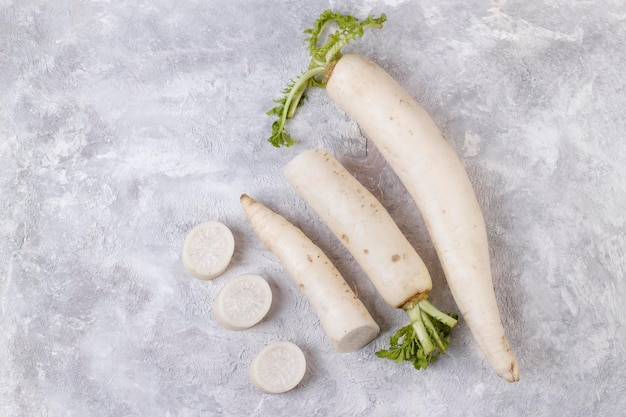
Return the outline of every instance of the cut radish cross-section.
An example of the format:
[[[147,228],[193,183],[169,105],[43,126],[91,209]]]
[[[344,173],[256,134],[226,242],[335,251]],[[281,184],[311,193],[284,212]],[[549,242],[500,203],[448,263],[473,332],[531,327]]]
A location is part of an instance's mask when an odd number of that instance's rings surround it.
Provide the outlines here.
[[[302,351],[298,346],[291,342],[285,341],[279,341],[270,344],[261,351],[253,360],[250,369],[250,376],[253,383],[258,389],[264,392],[272,394],[277,394],[286,392],[296,387],[304,377],[306,370],[306,360]]]
[[[268,312],[270,308],[272,300],[272,292],[270,287],[266,280],[260,276],[252,274],[244,274],[228,281],[217,294],[213,306],[214,315],[218,322],[224,327],[231,330],[243,330],[252,327],[263,319]]]
[[[234,238],[232,233],[228,227],[221,223],[216,221],[209,221],[200,224],[193,228],[188,234],[184,242],[182,253],[182,262],[187,272],[192,276],[199,279],[207,280],[212,279],[222,274],[228,266],[234,253]]]

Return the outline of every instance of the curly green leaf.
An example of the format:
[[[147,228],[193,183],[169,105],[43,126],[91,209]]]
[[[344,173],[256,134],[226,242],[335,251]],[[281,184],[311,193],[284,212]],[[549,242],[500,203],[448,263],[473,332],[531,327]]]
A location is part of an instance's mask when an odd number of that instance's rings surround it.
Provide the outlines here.
[[[364,31],[369,28],[381,28],[386,17],[383,13],[378,17],[370,16],[363,20],[326,9],[314,23],[312,27],[303,32],[309,36],[305,39],[311,58],[308,69],[297,78],[291,80],[287,87],[282,91],[283,97],[274,101],[278,104],[266,113],[270,116],[274,116],[278,119],[272,124],[272,136],[267,140],[275,147],[290,146],[296,142],[285,130],[287,120],[293,117],[296,111],[302,104],[308,89],[317,87],[324,88],[328,73],[341,56],[341,50],[346,44],[355,39],[363,36]],[[325,42],[320,45],[320,37],[331,22],[337,26],[336,30],[328,35]]]

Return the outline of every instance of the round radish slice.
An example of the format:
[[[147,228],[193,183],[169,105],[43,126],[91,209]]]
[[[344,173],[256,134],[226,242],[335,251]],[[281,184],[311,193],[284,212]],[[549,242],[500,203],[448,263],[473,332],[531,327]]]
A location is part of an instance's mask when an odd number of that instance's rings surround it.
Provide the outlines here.
[[[209,221],[200,224],[193,228],[188,234],[183,244],[182,257],[183,264],[187,272],[192,276],[199,279],[208,280],[216,277],[223,273],[229,264],[234,252],[234,238],[232,233],[228,227],[221,223],[216,221]]]
[[[266,346],[254,359],[251,364],[250,371],[250,376],[253,383],[258,389],[266,393],[273,394],[277,394],[286,392],[294,388],[303,379],[306,369],[306,359],[301,349],[296,345],[287,341],[278,341]]]
[[[243,330],[253,326],[263,319],[268,312],[270,308],[272,300],[272,292],[270,287],[266,280],[260,276],[252,274],[244,274],[233,279],[227,282],[218,293],[215,299],[213,311],[218,322],[224,327],[231,330]]]

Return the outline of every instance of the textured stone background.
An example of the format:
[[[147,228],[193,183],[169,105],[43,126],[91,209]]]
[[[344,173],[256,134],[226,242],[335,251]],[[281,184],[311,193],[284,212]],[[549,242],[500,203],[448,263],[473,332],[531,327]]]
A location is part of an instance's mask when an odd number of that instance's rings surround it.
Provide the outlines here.
[[[408,411],[427,416],[604,416],[621,414],[626,407],[625,325],[626,165],[626,4],[622,1],[573,2],[561,1],[293,1],[234,2],[230,1],[0,1],[0,416],[282,416],[399,416]],[[333,150],[357,177],[380,198],[427,261],[434,277],[433,301],[444,310],[457,311],[416,210],[393,174],[354,124],[318,90],[289,126],[299,145],[277,151],[265,142],[272,121],[264,114],[287,80],[308,65],[302,31],[327,7],[359,15],[386,12],[389,19],[383,31],[371,32],[348,49],[377,60],[427,108],[457,149],[469,171],[485,214],[493,255],[494,283],[507,333],[521,364],[521,382],[508,385],[489,370],[462,320],[455,329],[449,354],[423,373],[373,356],[406,317],[384,304],[349,257],[279,175],[283,165],[304,148],[322,147]],[[313,313],[281,267],[253,235],[239,207],[238,196],[245,191],[300,225],[332,257],[382,327],[381,336],[356,354],[336,354],[325,339]],[[260,273],[270,281],[276,299],[266,320],[247,332],[231,332],[217,326],[210,306],[217,291],[230,278],[244,272]],[[230,270],[212,282],[196,281],[185,274],[179,258],[183,238],[195,224],[208,219],[221,220],[234,230],[237,248]],[[259,393],[248,380],[248,364],[269,341],[288,339],[300,345],[308,358],[308,373],[299,388],[278,397]]]

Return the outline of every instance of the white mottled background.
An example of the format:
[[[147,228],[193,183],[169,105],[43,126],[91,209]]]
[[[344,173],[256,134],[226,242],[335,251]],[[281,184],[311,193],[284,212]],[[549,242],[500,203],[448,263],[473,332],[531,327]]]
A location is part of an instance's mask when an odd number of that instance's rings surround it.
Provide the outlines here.
[[[401,416],[621,416],[626,407],[625,260],[626,230],[626,4],[622,1],[346,1],[99,1],[0,0],[0,416]],[[279,176],[283,165],[303,149],[321,146],[334,151],[366,186],[379,196],[430,266],[435,284],[431,299],[444,310],[457,311],[415,207],[375,149],[321,91],[314,92],[290,127],[300,144],[289,149],[275,149],[266,142],[272,120],[264,114],[287,80],[308,65],[302,31],[327,7],[359,15],[386,12],[389,19],[382,31],[371,32],[350,48],[380,63],[426,107],[458,150],[469,171],[485,213],[494,261],[494,283],[507,333],[521,364],[521,382],[509,385],[489,370],[462,320],[455,329],[449,354],[423,373],[373,356],[406,318],[384,304],[343,249]],[[237,201],[245,191],[300,225],[335,261],[382,327],[381,336],[356,354],[336,354],[327,342],[311,310],[276,260],[252,234]],[[210,304],[218,290],[229,279],[243,272],[261,273],[271,284],[276,299],[266,320],[247,332],[229,332],[216,325]],[[195,224],[210,219],[222,221],[234,230],[237,248],[230,270],[215,281],[201,282],[186,276],[180,261],[181,241]],[[299,388],[278,397],[257,392],[248,380],[248,364],[269,341],[288,339],[302,347],[308,360],[308,373]]]

